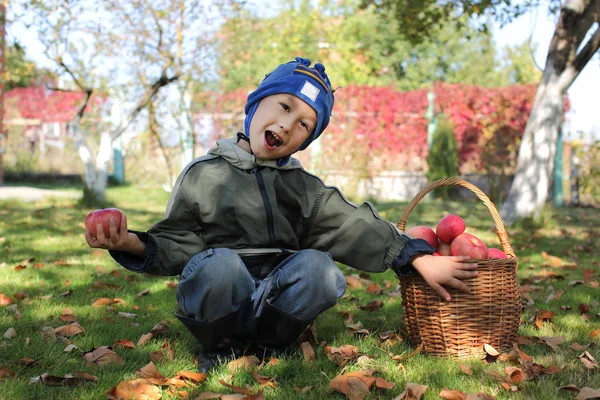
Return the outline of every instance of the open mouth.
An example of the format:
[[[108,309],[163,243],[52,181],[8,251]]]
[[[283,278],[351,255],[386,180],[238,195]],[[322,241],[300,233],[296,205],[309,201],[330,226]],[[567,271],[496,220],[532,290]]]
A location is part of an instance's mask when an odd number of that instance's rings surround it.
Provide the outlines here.
[[[268,145],[269,146],[273,148],[277,148],[280,147],[283,143],[282,141],[277,134],[269,130],[268,129],[265,133],[265,138]]]

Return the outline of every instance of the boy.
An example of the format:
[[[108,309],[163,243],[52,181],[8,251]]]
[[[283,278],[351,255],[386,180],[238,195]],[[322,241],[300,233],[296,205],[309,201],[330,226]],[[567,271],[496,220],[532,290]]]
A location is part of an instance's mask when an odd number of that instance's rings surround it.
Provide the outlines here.
[[[181,275],[176,295],[179,306],[175,314],[199,342],[198,367],[202,373],[210,369],[218,359],[238,355],[248,342],[259,357],[278,353],[289,347],[318,315],[335,305],[345,290],[345,278],[333,260],[365,271],[382,272],[391,267],[400,275],[417,270],[430,285],[446,299],[451,299],[442,284],[468,291],[468,287],[460,280],[475,277],[477,264],[461,263],[466,257],[432,257],[433,249],[423,239],[412,239],[381,218],[369,203],[357,207],[346,200],[337,188],[327,186],[317,177],[306,172],[292,154],[309,146],[327,128],[334,102],[333,90],[322,64],[311,65],[310,60],[297,57],[295,61],[280,65],[248,97],[244,130],[236,139],[219,140],[216,147],[187,166],[179,176],[167,206],[165,217],[146,233],[127,230],[126,216],[121,222],[121,231],[117,232],[115,221],[111,221],[109,240],[99,228],[97,239],[86,231],[86,240],[91,247],[108,249],[115,260],[131,271],[163,275]]]

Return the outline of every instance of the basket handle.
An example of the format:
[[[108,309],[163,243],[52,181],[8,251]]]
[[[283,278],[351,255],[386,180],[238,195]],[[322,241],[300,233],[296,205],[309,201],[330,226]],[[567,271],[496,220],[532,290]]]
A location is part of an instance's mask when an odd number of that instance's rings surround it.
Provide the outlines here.
[[[444,178],[432,182],[426,185],[412,200],[404,210],[398,223],[397,228],[404,232],[405,230],[408,217],[419,201],[431,191],[439,187],[446,186],[459,186],[468,189],[480,199],[487,208],[495,224],[498,236],[503,252],[509,257],[516,257],[513,249],[510,243],[507,232],[493,203],[484,192],[474,185],[464,180],[457,178]]]

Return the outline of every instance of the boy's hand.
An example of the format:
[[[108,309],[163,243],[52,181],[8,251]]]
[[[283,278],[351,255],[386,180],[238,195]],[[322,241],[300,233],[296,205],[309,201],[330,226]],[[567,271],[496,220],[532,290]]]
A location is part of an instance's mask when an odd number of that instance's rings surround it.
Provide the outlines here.
[[[460,261],[466,261],[470,257],[462,256],[434,256],[425,254],[417,256],[412,259],[412,265],[432,288],[442,297],[447,301],[451,301],[451,296],[442,285],[448,285],[470,294],[470,288],[460,280],[473,278],[478,275],[476,263],[463,263]]]
[[[108,250],[123,251],[143,256],[145,253],[145,246],[134,233],[128,233],[126,214],[122,214],[120,225],[120,229],[117,229],[117,221],[111,217],[109,221],[109,230],[110,234],[108,239],[104,234],[101,224],[98,224],[97,231],[97,237],[93,237],[89,230],[86,229],[85,236],[88,245],[93,248],[100,248]]]

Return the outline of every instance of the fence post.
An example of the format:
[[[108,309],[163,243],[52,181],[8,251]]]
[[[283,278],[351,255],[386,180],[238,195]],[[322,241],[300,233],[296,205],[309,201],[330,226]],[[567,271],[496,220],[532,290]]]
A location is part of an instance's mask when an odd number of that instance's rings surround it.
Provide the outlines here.
[[[562,133],[562,129],[559,129],[555,156],[554,160],[553,183],[553,201],[555,206],[560,207],[564,206],[563,189],[563,148]]]

